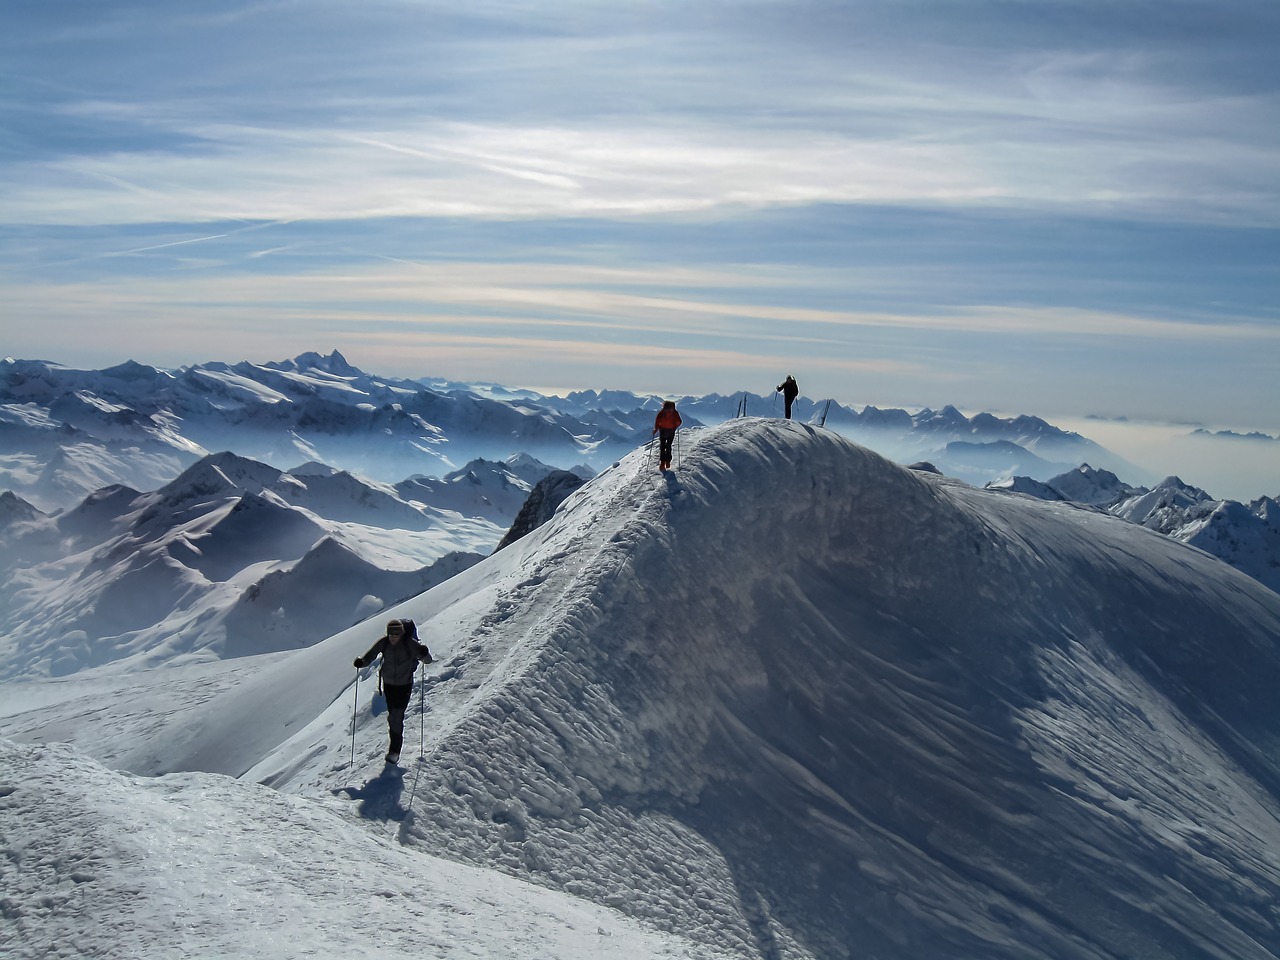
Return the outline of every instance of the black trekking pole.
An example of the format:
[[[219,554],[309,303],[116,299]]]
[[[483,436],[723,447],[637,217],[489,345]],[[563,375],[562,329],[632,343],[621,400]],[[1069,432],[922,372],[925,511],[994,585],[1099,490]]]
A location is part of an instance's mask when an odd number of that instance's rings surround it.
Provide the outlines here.
[[[421,679],[419,683],[420,697],[420,752],[415,769],[415,773],[408,803],[405,808],[405,817],[411,817],[413,812],[413,803],[416,796],[417,785],[424,761],[425,743],[425,664],[421,664]]]
[[[355,699],[353,704],[352,737],[351,765],[354,767],[356,726],[358,706],[358,690],[360,675],[360,668],[356,667],[355,688]]]

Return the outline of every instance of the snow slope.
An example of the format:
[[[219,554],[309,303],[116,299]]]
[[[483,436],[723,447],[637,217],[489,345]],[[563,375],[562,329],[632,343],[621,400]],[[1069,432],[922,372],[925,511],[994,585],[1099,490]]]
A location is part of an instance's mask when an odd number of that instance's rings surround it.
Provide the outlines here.
[[[203,769],[246,781],[211,780],[230,805],[270,784],[423,856],[441,854],[614,908],[698,945],[742,957],[1009,958],[1218,957],[1239,960],[1280,956],[1280,707],[1280,597],[1204,553],[1093,510],[990,491],[903,469],[833,434],[793,422],[743,420],[689,434],[679,472],[657,476],[637,450],[571,496],[548,525],[393,611],[414,618],[438,659],[413,701],[426,750],[398,777],[382,770],[385,724],[366,681],[353,692],[351,659],[377,637],[381,624],[360,625],[304,650],[242,661],[244,672],[195,680],[190,708],[168,696],[147,737],[103,708],[89,748],[122,769],[151,773]],[[42,722],[78,706],[36,686],[4,710],[0,733],[39,740]],[[230,835],[209,857],[219,872],[253,842]],[[278,831],[304,831],[314,809],[293,799],[298,813],[275,816]],[[128,796],[201,782],[186,775],[122,788]],[[45,838],[33,813],[15,818],[17,836]],[[133,703],[139,688],[112,694],[103,679],[97,703]],[[156,670],[157,689],[185,674]],[[492,922],[516,926],[516,907]],[[358,705],[352,768],[352,704]]]
[[[1263,496],[1246,505],[1232,500],[1215,500],[1205,490],[1185,484],[1177,477],[1168,477],[1151,489],[1130,487],[1112,473],[1085,464],[1045,483],[1020,475],[987,487],[1026,494],[1044,500],[1066,500],[1087,504],[1195,547],[1214,556],[1280,593],[1280,512],[1274,499]]]
[[[149,780],[112,773],[65,746],[20,746],[0,739],[0,815],[5,825],[0,871],[5,906],[0,921],[0,953],[11,960],[41,960],[48,957],[248,958],[555,957],[564,960],[597,960],[600,956],[714,958],[721,955],[636,923],[617,912],[488,871],[408,850],[349,823],[329,808],[256,785],[196,773]],[[29,826],[54,821],[56,829],[30,830]]]

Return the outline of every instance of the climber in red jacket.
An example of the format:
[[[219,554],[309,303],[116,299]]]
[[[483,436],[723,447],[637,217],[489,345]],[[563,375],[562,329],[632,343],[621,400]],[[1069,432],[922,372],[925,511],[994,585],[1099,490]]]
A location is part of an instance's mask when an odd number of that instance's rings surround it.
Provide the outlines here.
[[[682,425],[682,419],[676,408],[674,401],[666,400],[655,418],[654,434],[659,435],[659,452],[660,470],[664,471],[670,468],[672,457],[672,446],[676,431]]]

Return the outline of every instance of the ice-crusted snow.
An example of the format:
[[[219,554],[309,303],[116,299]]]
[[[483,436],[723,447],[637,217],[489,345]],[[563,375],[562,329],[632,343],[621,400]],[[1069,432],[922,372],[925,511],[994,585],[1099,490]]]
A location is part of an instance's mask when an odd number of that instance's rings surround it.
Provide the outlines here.
[[[1273,958],[1280,955],[1280,596],[1202,552],[1096,510],[1004,494],[901,468],[831,433],[800,424],[748,419],[688,434],[679,471],[659,476],[642,451],[625,457],[568,498],[549,524],[391,612],[415,618],[436,659],[413,696],[403,768],[384,769],[385,720],[368,676],[355,688],[351,660],[379,635],[382,618],[287,654],[15,686],[1,708],[3,810],[7,948],[53,957],[71,933],[84,930],[96,956],[218,954],[480,956],[720,956],[776,958]],[[278,908],[285,929],[272,941],[246,917]],[[531,921],[564,924],[570,904],[582,913],[567,944]],[[85,754],[123,770],[164,776],[146,781],[96,767]],[[76,815],[50,819],[41,796]],[[77,750],[21,744],[69,739]]]

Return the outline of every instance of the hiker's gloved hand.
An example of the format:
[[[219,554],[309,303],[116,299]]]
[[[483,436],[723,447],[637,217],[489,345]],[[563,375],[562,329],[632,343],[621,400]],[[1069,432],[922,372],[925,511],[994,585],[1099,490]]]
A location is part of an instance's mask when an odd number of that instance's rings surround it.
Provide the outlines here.
[[[354,667],[358,669],[363,668],[365,664],[363,662],[361,658],[357,657],[354,661]]]

